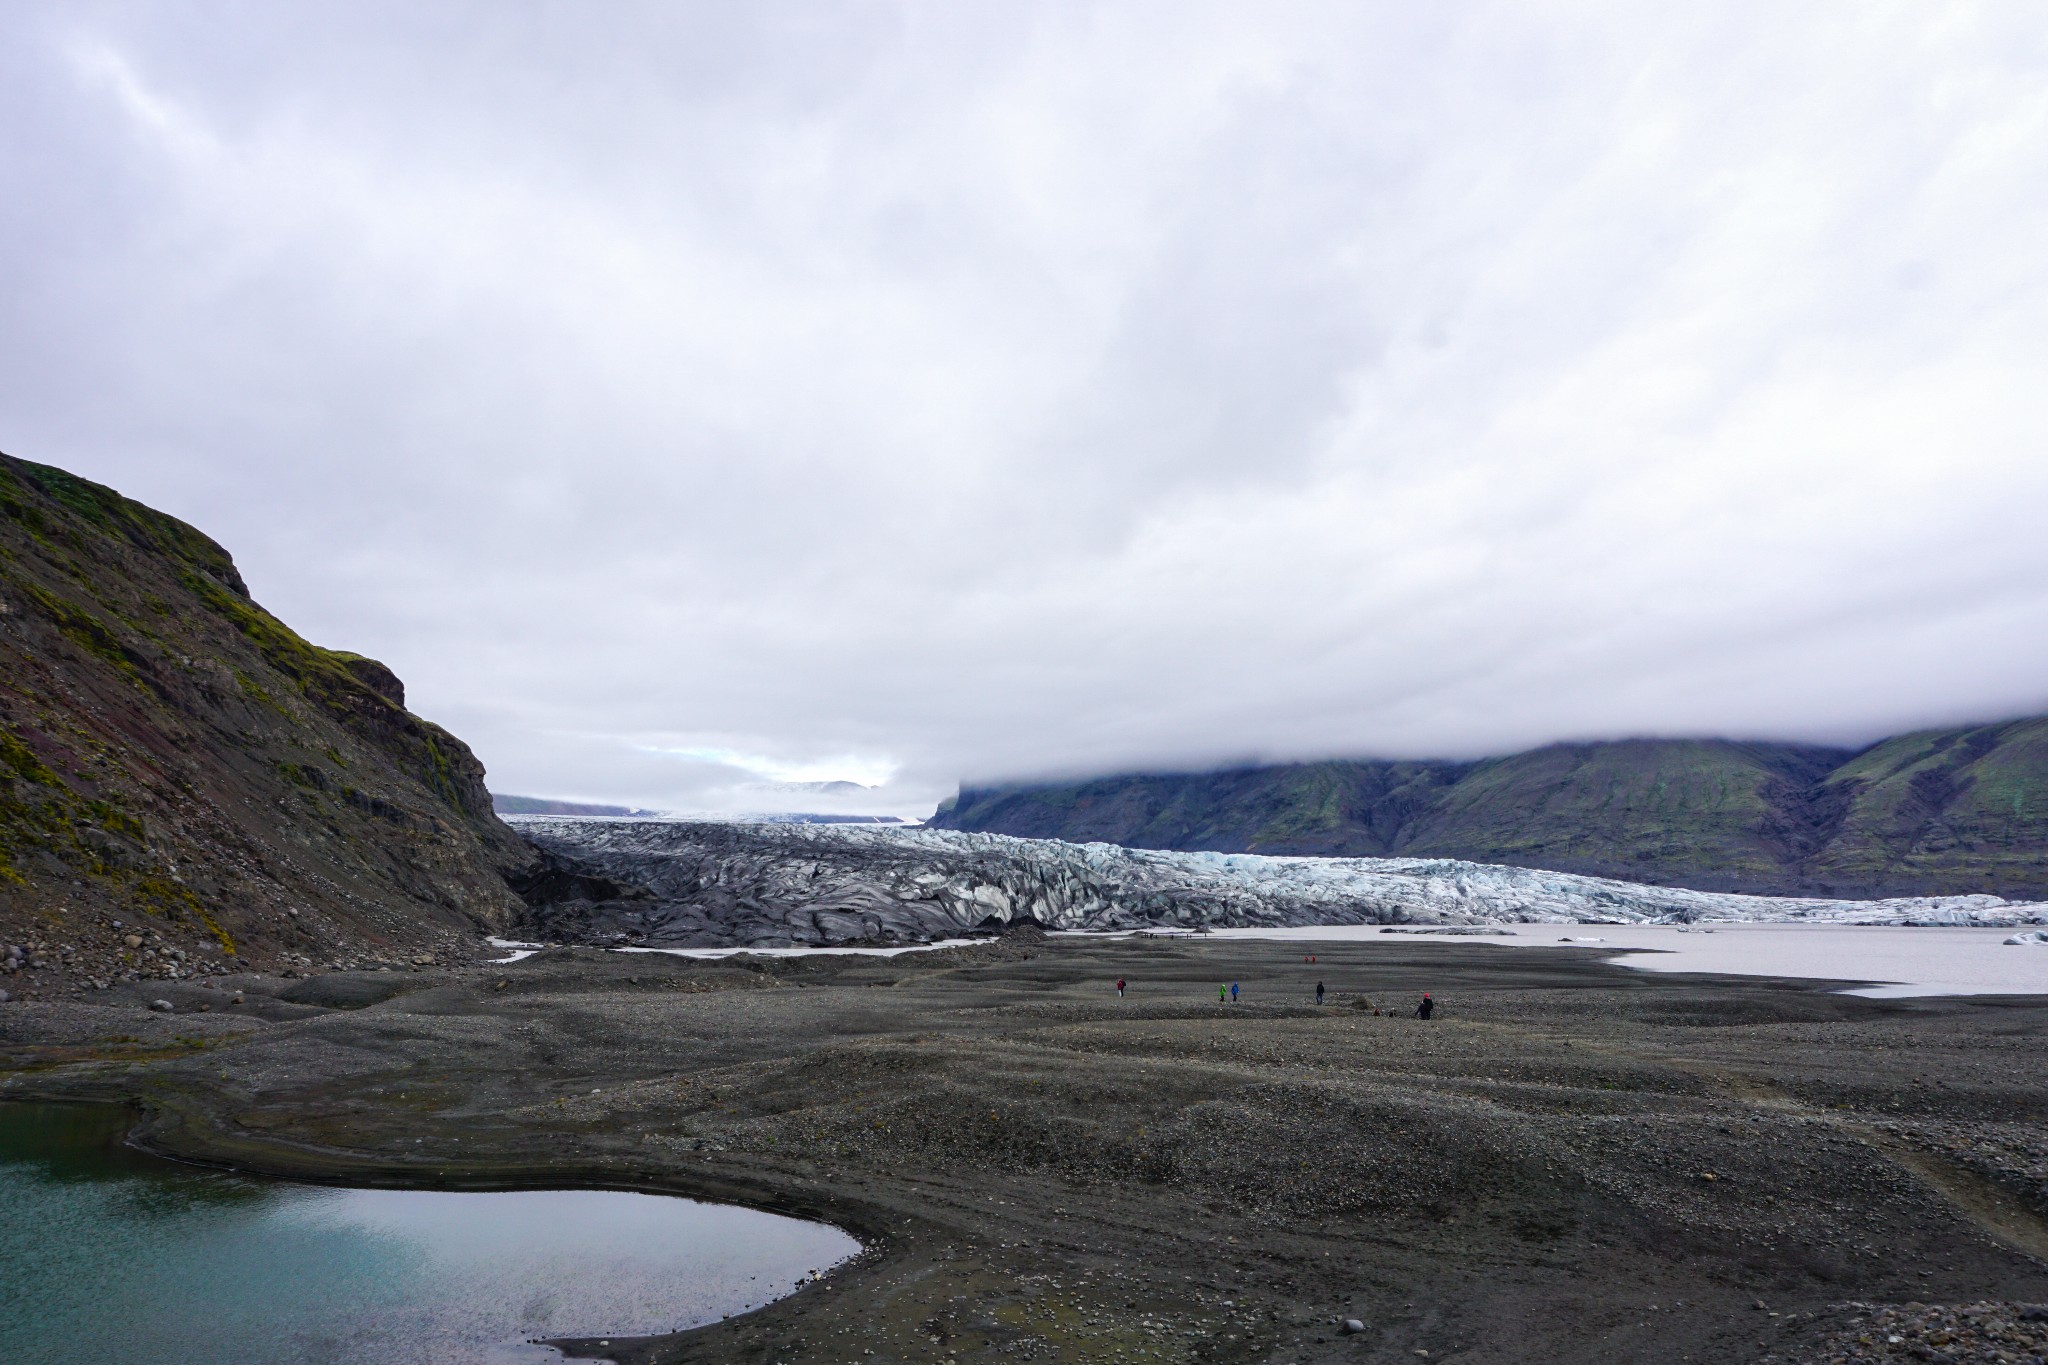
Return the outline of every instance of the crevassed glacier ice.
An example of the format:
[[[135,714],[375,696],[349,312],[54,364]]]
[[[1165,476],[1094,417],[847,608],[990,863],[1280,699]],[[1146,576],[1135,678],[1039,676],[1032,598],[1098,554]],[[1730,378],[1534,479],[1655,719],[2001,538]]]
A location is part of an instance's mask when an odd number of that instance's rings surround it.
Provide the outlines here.
[[[1795,922],[2004,926],[2048,923],[2048,903],[2013,903],[1988,894],[1861,901],[1743,895],[1651,886],[1571,874],[1438,859],[1324,858],[1154,851],[946,830],[557,817],[513,817],[521,832],[546,851],[619,886],[616,898],[563,900],[535,907],[535,925],[561,939],[695,946],[832,944],[867,941],[925,941],[995,924],[1032,921],[1049,928],[1089,930],[1355,924]]]

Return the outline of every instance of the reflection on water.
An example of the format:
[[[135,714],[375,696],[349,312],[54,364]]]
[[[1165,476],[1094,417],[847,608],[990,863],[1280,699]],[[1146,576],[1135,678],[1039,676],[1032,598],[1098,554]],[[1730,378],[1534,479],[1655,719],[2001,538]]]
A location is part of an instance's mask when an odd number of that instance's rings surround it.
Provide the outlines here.
[[[1704,972],[1870,982],[1847,993],[1877,997],[2008,994],[2048,994],[2048,951],[2005,945],[2011,929],[1787,924],[1723,924],[1705,932],[1661,926],[1604,926],[1579,928],[1576,932],[1601,936],[1615,949],[1650,949],[1615,959],[1625,966],[1655,972]]]
[[[799,1275],[846,1259],[858,1245],[837,1229],[750,1210],[659,1196],[600,1191],[465,1193],[327,1188],[215,1173],[150,1158],[118,1144],[130,1116],[100,1108],[0,1103],[0,1361],[97,1365],[217,1361],[264,1365],[418,1365],[560,1359],[520,1343],[527,1337],[651,1333],[675,1330],[760,1304],[787,1290]]]
[[[1383,931],[1372,925],[1217,930],[1216,937],[1274,938],[1311,942],[1413,943],[1419,941],[1522,948],[1597,946],[1616,951],[1615,963],[1644,971],[1709,973],[1876,983],[1851,989],[1848,993],[1880,997],[2048,993],[2048,945],[2008,945],[2012,928],[1908,927],[1827,924],[1719,923],[1693,925],[1517,924],[1496,926],[1486,936],[1427,938]]]

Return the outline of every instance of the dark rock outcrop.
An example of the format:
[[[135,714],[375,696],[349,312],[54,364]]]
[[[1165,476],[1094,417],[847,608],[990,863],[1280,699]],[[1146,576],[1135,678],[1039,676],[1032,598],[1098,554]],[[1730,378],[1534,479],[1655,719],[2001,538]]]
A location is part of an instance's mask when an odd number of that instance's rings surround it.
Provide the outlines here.
[[[255,602],[227,552],[192,527],[61,470],[0,456],[0,806],[0,938],[36,944],[51,987],[132,975],[194,975],[228,963],[302,967],[455,946],[521,909],[504,877],[533,863],[533,852],[494,816],[479,762],[456,737],[405,709],[403,684],[380,662],[311,645]]]

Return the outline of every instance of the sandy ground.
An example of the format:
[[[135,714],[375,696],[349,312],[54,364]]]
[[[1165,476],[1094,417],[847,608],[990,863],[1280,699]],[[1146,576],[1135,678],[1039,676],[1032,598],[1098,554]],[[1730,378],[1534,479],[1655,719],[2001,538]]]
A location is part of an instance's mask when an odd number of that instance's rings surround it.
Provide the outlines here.
[[[556,949],[507,965],[152,988],[179,1011],[153,1014],[132,1001],[0,1005],[0,1094],[123,1099],[143,1105],[142,1142],[188,1157],[319,1179],[447,1186],[594,1184],[729,1199],[837,1222],[870,1246],[859,1260],[761,1311],[672,1338],[564,1344],[623,1362],[1151,1361],[1484,1362],[1975,1360],[1994,1323],[2005,1360],[2029,1361],[2048,1291],[2048,999],[1870,1000],[1829,994],[1812,982],[1651,975],[1600,964],[1598,948],[1536,953],[1424,941],[1322,946],[1250,941],[1051,939],[1017,933],[994,945],[897,957],[704,961]],[[1425,988],[1442,1006],[1433,1021],[1411,1017]],[[1218,983],[1241,982],[1242,1003],[1218,1005]]]

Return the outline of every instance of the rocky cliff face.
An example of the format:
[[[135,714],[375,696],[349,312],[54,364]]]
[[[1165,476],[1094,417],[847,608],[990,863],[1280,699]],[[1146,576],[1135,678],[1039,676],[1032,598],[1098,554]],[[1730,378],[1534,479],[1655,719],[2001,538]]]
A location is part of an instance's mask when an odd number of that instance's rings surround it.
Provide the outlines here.
[[[57,469],[0,456],[0,943],[20,949],[0,986],[16,994],[59,991],[119,978],[199,974],[231,964],[299,968],[453,951],[521,908],[504,877],[532,864],[533,853],[493,815],[480,764],[458,739],[405,709],[402,683],[378,661],[311,645],[254,602],[227,552],[190,526]]]
[[[1175,850],[1447,858],[1581,873],[1659,884],[1772,895],[1911,896],[1987,893],[2018,899],[2048,898],[2048,718],[1904,736],[1857,753],[1795,745],[1673,740],[1558,745],[1479,763],[1336,761],[1193,774],[1112,776],[1078,782],[967,788],[932,820],[933,827]]]
[[[2005,925],[2048,922],[2048,904],[2014,904],[1991,897],[1918,898],[1870,902],[1758,897],[1680,889],[1450,860],[1294,858],[1150,851],[947,831],[669,821],[520,818],[520,827],[558,868],[525,929],[553,941],[651,947],[789,946],[918,943],[1026,923],[1059,930],[1185,929],[1344,924],[1466,925],[1493,922],[1695,922],[1703,919]]]

